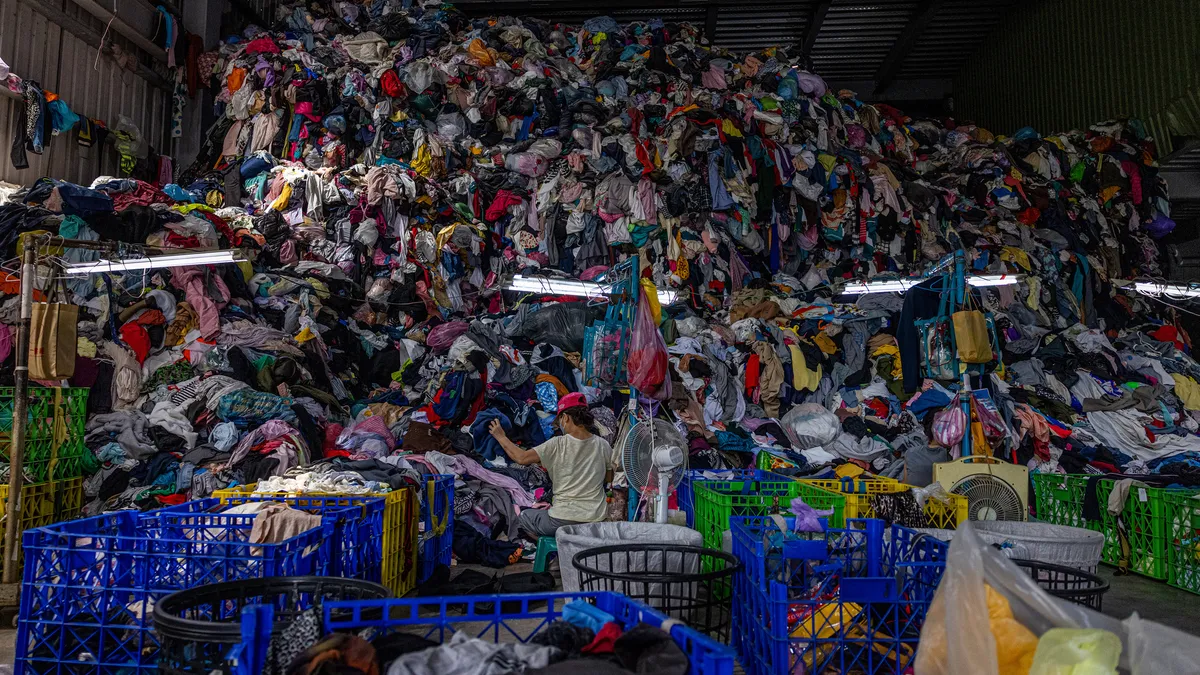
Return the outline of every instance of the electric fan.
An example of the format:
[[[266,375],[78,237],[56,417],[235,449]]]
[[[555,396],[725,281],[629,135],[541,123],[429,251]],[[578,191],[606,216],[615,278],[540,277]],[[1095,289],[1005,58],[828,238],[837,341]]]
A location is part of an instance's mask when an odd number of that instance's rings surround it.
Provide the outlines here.
[[[942,485],[947,491],[968,497],[969,502],[969,520],[1019,521],[1028,519],[1028,468],[981,455],[961,458],[953,461],[934,465],[934,480]]]
[[[640,500],[649,500],[653,498],[655,523],[666,523],[668,496],[676,489],[687,470],[686,440],[670,422],[655,419],[647,421],[639,421],[631,427],[621,443],[622,464],[628,484],[637,492]]]

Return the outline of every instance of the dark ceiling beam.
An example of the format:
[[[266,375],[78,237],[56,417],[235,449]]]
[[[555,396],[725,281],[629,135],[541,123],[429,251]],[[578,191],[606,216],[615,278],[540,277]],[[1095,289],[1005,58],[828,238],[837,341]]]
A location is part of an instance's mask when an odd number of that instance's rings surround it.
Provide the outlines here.
[[[715,39],[718,17],[718,9],[717,0],[708,0],[706,12],[704,31],[704,37],[708,40],[709,44],[715,44]]]
[[[831,5],[831,0],[823,0],[813,7],[803,42],[801,44],[801,53],[807,56],[811,51],[818,37],[826,16]]]
[[[889,53],[885,58],[875,76],[875,89],[877,93],[885,91],[899,71],[903,63],[934,16],[944,3],[944,0],[922,0],[915,9],[903,31],[894,43]]]

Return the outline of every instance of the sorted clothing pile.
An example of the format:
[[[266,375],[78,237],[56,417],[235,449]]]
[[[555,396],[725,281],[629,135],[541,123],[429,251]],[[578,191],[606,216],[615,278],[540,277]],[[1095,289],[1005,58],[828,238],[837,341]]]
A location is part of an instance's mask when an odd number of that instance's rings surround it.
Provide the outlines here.
[[[643,293],[667,346],[653,391],[687,437],[692,468],[725,468],[767,463],[811,474],[844,462],[921,482],[954,441],[921,422],[955,406],[957,372],[937,383],[914,325],[939,313],[936,277],[906,294],[844,295],[847,281],[921,275],[947,255],[963,251],[968,275],[1020,275],[1018,284],[978,289],[977,298],[993,319],[999,353],[978,380],[997,410],[981,437],[997,455],[1049,469],[1092,464],[1113,470],[1150,471],[1197,461],[1200,372],[1185,332],[1146,298],[1122,294],[1117,281],[1161,273],[1159,239],[1174,228],[1152,141],[1136,122],[1114,122],[1067,134],[997,137],[976,126],[920,119],[831,90],[783,47],[740,56],[702,46],[694,26],[653,21],[622,26],[603,16],[573,27],[516,19],[469,19],[441,2],[384,1],[323,6],[281,5],[270,29],[252,26],[199,59],[220,113],[194,166],[162,189],[133,178],[101,177],[88,188],[43,178],[0,204],[0,243],[10,258],[38,232],[115,243],[125,258],[147,250],[242,249],[251,259],[235,264],[68,276],[67,291],[81,309],[74,385],[91,387],[87,441],[94,457],[87,512],[176,503],[234,484],[349,486],[362,491],[416,484],[428,473],[456,473],[462,545],[501,560],[518,510],[547,504],[554,489],[543,469],[509,465],[486,430],[497,419],[514,442],[531,448],[551,437],[557,400],[583,391],[607,440],[615,441],[626,397],[613,379],[589,377],[584,332],[605,313],[594,301],[504,291],[513,278],[596,280],[635,253],[646,286],[676,290],[682,302],[664,307]],[[19,307],[15,279],[4,278],[0,357],[6,360]],[[64,249],[65,263],[95,261],[98,251]]]

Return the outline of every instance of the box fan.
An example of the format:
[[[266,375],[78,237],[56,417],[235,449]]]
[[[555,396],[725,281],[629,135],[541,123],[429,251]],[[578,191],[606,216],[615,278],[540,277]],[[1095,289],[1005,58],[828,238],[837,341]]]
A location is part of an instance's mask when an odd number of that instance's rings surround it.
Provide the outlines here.
[[[986,520],[1015,521],[1028,519],[1028,467],[1013,464],[997,459],[980,455],[973,455],[949,462],[934,464],[933,471],[934,481],[940,483],[947,491],[968,497],[969,503],[969,520]]]

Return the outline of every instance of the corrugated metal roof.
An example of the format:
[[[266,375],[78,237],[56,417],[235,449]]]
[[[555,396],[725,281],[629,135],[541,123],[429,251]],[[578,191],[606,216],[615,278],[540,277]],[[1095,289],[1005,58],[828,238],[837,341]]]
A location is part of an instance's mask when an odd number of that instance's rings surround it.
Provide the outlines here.
[[[920,17],[928,13],[910,49],[903,50],[896,76],[907,79],[950,78],[983,38],[1019,0],[647,0],[639,3],[622,0],[576,3],[552,0],[459,0],[454,5],[472,17],[500,14],[525,15],[556,22],[577,23],[594,16],[608,15],[620,22],[646,20],[657,15],[668,21],[688,21],[703,31],[709,19],[713,19],[712,44],[738,52],[753,52],[769,47],[802,45],[816,19],[820,19],[811,52],[814,70],[831,82],[874,80],[901,39]]]

